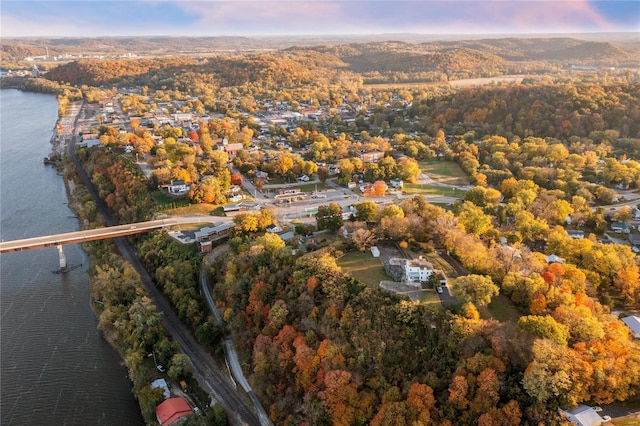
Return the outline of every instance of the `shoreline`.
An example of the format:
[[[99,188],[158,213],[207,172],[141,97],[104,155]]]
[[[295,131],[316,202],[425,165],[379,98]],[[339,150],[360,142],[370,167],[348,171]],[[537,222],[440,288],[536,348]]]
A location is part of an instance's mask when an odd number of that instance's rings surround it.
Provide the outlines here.
[[[73,177],[74,171],[72,167],[73,163],[67,158],[68,152],[68,141],[63,139],[63,137],[54,135],[51,140],[52,148],[51,155],[56,154],[60,155],[59,161],[55,164],[61,175],[67,197],[69,209],[74,213],[78,221],[78,225],[79,229],[87,229],[89,225],[86,220],[81,218],[80,213],[82,206],[78,198],[75,193],[77,185]],[[96,327],[96,329],[107,343],[118,353],[120,360],[120,364],[126,367],[128,372],[127,376],[131,385],[131,390],[138,404],[141,413],[142,415],[142,409],[138,395],[135,393],[133,383],[130,379],[131,373],[125,362],[125,355],[122,349],[115,342],[112,335]],[[100,318],[100,314],[91,294],[92,281],[90,271],[93,261],[90,253],[82,245],[82,249],[89,260],[88,268],[86,272],[90,290],[88,304],[96,320],[99,322]],[[76,133],[76,129],[77,121],[82,110],[82,105],[79,109],[72,108],[66,112],[64,116],[58,118],[54,126],[54,132],[57,132],[59,125],[65,119],[74,121],[73,133]]]

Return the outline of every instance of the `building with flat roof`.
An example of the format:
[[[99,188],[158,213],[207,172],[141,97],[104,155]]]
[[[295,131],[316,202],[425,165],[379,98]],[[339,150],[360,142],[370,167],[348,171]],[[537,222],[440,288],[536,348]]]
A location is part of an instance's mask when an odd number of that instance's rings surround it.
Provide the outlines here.
[[[634,338],[639,339],[640,339],[640,316],[638,316],[632,315],[634,316],[629,316],[621,319],[626,324]]]
[[[592,407],[585,405],[578,405],[577,407],[571,410],[565,410],[559,409],[560,414],[564,415],[571,423],[580,426],[600,426],[605,420],[599,414],[598,410],[601,411],[600,407]]]

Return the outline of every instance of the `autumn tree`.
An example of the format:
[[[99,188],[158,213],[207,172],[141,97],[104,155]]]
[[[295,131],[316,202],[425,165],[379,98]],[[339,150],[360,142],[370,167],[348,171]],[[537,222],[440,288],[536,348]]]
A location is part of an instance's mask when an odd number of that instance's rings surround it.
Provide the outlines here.
[[[369,230],[365,228],[359,228],[354,231],[352,235],[352,240],[354,244],[358,250],[363,252],[365,251],[375,244],[375,235]]]
[[[466,302],[470,302],[478,306],[483,306],[489,304],[493,296],[497,295],[499,293],[499,289],[493,282],[489,276],[479,275],[472,274],[456,278],[452,283],[452,291],[454,296],[461,299]]]
[[[557,323],[550,315],[542,316],[531,315],[521,317],[518,322],[518,327],[520,330],[539,337],[549,339],[560,345],[566,345],[569,337],[569,329],[565,325]]]
[[[364,201],[361,203],[355,204],[356,213],[355,216],[356,220],[365,222],[368,221],[373,221],[377,217],[378,213],[378,206],[375,202],[371,201]]]

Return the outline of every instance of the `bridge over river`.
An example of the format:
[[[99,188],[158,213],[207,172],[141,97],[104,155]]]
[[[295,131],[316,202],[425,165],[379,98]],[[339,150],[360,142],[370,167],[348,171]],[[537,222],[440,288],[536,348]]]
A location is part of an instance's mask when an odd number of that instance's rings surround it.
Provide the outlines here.
[[[66,244],[71,244],[130,235],[164,228],[175,225],[191,223],[213,223],[212,217],[202,216],[188,216],[184,217],[176,217],[128,224],[97,228],[52,235],[28,238],[24,239],[0,242],[0,254],[57,246],[60,259],[60,268],[64,270],[67,266],[62,246]],[[218,217],[216,221],[222,220],[227,222],[230,218]]]

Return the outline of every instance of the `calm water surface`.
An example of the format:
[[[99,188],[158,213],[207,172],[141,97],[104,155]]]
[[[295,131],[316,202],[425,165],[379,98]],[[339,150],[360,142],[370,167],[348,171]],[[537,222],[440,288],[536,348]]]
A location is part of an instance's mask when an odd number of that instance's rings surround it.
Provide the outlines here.
[[[0,255],[0,425],[144,425],[137,403],[131,392],[131,384],[117,352],[106,343],[96,329],[97,321],[89,306],[89,287],[86,267],[88,260],[80,245],[65,245],[64,249],[69,265],[85,265],[66,274],[53,274],[59,266],[57,250],[52,248]],[[50,140],[57,116],[57,104],[55,96],[0,89],[0,236],[4,241],[78,230],[78,223],[68,205],[63,180],[51,166],[44,165],[42,160],[51,150]]]

